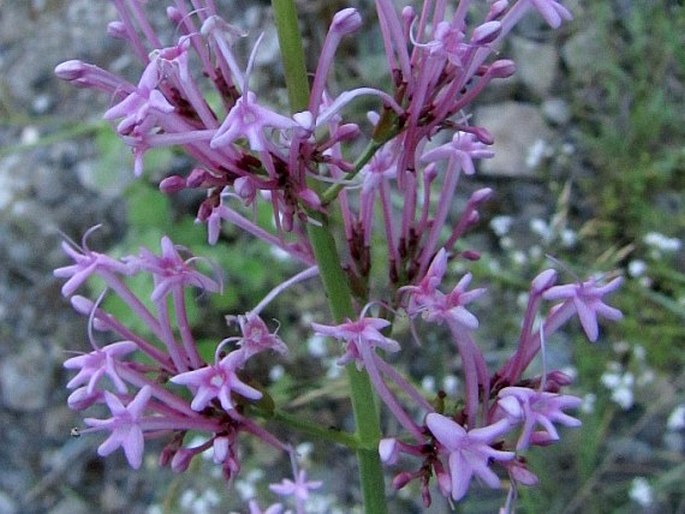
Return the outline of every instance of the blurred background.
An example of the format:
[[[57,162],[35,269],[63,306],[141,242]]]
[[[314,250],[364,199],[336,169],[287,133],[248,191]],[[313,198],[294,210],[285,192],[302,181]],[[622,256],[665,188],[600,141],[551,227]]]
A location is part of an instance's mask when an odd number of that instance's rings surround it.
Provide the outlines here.
[[[477,335],[493,364],[502,361],[515,341],[529,280],[550,263],[544,254],[551,254],[569,269],[564,279],[617,270],[627,278],[624,288],[609,301],[625,313],[624,322],[603,326],[599,343],[588,344],[577,325],[548,343],[550,365],[575,375],[574,393],[584,398],[581,430],[564,431],[560,445],[528,453],[532,468],[542,480],[538,488],[520,491],[519,512],[685,513],[685,379],[682,372],[685,355],[685,9],[680,1],[568,0],[576,20],[553,33],[535,16],[523,22],[500,54],[517,60],[518,74],[490,89],[473,109],[475,121],[495,134],[497,158],[484,164],[466,188],[493,187],[497,194],[467,244],[483,253],[481,261],[453,269],[455,280],[467,269],[475,274],[474,284],[490,286],[478,313],[482,326]],[[201,304],[192,315],[197,332],[211,344],[231,334],[222,317],[248,309],[294,268],[287,262],[276,262],[268,249],[228,228],[218,246],[207,249],[205,229],[192,223],[196,196],[164,197],[154,186],[163,176],[188,170],[192,163],[173,151],[154,152],[146,161],[146,176],[133,181],[130,153],[101,118],[109,98],[61,83],[52,74],[56,64],[73,57],[94,63],[137,82],[141,67],[119,42],[105,36],[105,25],[116,16],[111,3],[85,0],[0,0],[0,446],[0,514],[183,513],[246,512],[245,500],[257,496],[263,507],[273,500],[264,485],[288,476],[288,464],[244,439],[244,471],[231,488],[218,478],[211,462],[198,461],[191,472],[177,476],[156,466],[159,445],[146,445],[146,461],[139,472],[130,471],[119,451],[105,460],[95,454],[100,435],[70,439],[69,429],[82,421],[65,406],[67,374],[61,364],[71,353],[89,348],[84,322],[61,296],[51,269],[67,264],[59,243],[66,236],[78,241],[88,227],[103,224],[88,242],[92,248],[121,255],[136,252],[141,244],[156,251],[163,232],[173,233],[174,241],[218,262],[226,272],[226,294]],[[309,284],[275,302],[263,317],[282,320],[281,336],[291,347],[291,357],[262,371],[276,399],[325,423],[349,423],[349,410],[331,362],[336,358],[307,331],[307,322],[324,311],[315,286]],[[327,481],[312,505],[312,512],[354,512],[359,499],[350,452],[315,442],[297,447],[309,464],[309,477]],[[358,81],[382,88],[385,73],[370,1],[350,2],[362,11],[366,26],[342,48],[332,87],[341,90]],[[218,1],[229,21],[256,34],[266,29],[253,88],[270,90],[272,104],[285,101],[268,2]],[[429,337],[420,352],[409,345],[402,359],[410,376],[429,394],[460,389],[459,363],[445,358],[445,346]],[[331,15],[346,2],[300,2],[312,70]],[[497,512],[505,493],[474,487],[456,512]],[[392,493],[391,513],[450,512],[437,493],[430,511],[422,509],[414,488]],[[147,2],[153,23],[171,36],[160,0]],[[307,394],[312,388],[329,393],[325,398]]]

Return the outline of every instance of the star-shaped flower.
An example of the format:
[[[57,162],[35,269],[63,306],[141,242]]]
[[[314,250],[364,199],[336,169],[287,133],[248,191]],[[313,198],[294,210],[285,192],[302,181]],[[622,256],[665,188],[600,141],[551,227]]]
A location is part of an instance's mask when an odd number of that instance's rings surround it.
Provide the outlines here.
[[[300,470],[295,481],[289,479],[285,479],[279,484],[270,484],[269,489],[275,493],[284,496],[293,496],[299,500],[306,501],[309,497],[310,491],[319,488],[324,483],[321,481],[306,481],[306,470]]]
[[[127,389],[125,384],[118,374],[115,366],[115,362],[124,356],[136,350],[138,345],[131,341],[122,341],[113,343],[89,353],[70,358],[63,363],[64,367],[68,369],[79,369],[78,373],[67,383],[67,387],[71,389],[87,383],[87,393],[92,394],[97,384],[104,375],[108,376],[119,393],[125,393]]]
[[[580,406],[582,400],[574,396],[538,391],[524,387],[505,387],[498,393],[498,406],[504,411],[511,422],[518,423],[523,423],[522,431],[517,443],[517,450],[527,449],[532,443],[539,442],[547,443],[559,440],[559,435],[554,425],[556,423],[569,427],[577,427],[582,424],[579,420],[563,412],[563,409],[572,409]],[[534,432],[535,427],[539,425],[545,430],[541,432]]]
[[[333,337],[346,343],[346,352],[338,361],[338,365],[344,365],[355,360],[358,370],[363,366],[361,345],[368,345],[371,349],[379,347],[387,352],[396,352],[400,350],[400,346],[398,342],[383,335],[380,330],[392,325],[388,320],[379,318],[367,318],[363,317],[354,321],[349,320],[344,323],[332,326],[315,323],[310,324],[317,334]]]
[[[144,447],[144,437],[141,425],[142,415],[152,394],[151,386],[144,386],[133,399],[125,407],[117,396],[108,391],[104,393],[106,403],[112,414],[112,418],[101,420],[103,419],[85,418],[85,423],[93,428],[111,430],[111,434],[98,448],[98,455],[107,456],[118,448],[122,447],[128,461],[132,468],[137,469],[141,467]]]
[[[174,383],[188,386],[196,389],[195,395],[191,403],[191,408],[196,411],[202,411],[214,398],[218,398],[224,411],[229,411],[235,408],[231,395],[235,392],[250,400],[257,400],[262,397],[262,393],[241,381],[237,375],[236,370],[244,364],[244,357],[241,351],[234,351],[227,355],[215,365],[208,366],[192,371],[181,373],[170,379]]]
[[[621,311],[604,303],[602,297],[615,291],[619,288],[622,282],[622,278],[618,277],[604,285],[598,285],[594,279],[581,283],[577,283],[551,287],[542,294],[543,298],[547,300],[562,300],[572,301],[577,313],[584,331],[591,342],[595,342],[598,337],[598,316],[612,320],[618,320],[622,318]]]
[[[219,282],[210,278],[196,270],[191,264],[195,258],[184,260],[180,255],[175,244],[166,235],[161,239],[162,256],[158,256],[143,247],[139,256],[128,258],[129,263],[154,274],[155,285],[151,298],[155,303],[165,297],[175,286],[194,286],[210,292],[218,292],[221,288]]]
[[[426,418],[426,424],[437,441],[441,446],[440,451],[446,452],[448,456],[448,464],[451,481],[451,496],[456,501],[460,500],[466,493],[474,475],[480,478],[491,488],[496,488],[500,486],[500,480],[497,476],[489,467],[490,461],[511,461],[516,455],[512,452],[493,449],[491,443],[505,435],[511,428],[510,423],[504,419],[488,426],[467,431],[461,426],[449,418],[437,413],[429,413]]]

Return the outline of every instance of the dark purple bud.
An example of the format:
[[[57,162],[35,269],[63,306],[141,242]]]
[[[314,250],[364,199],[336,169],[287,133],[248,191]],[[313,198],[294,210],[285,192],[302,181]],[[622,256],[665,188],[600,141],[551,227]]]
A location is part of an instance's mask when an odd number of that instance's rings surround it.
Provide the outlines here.
[[[478,140],[482,143],[486,145],[492,145],[494,142],[494,138],[490,132],[486,128],[480,127],[473,127],[473,130],[471,131]]]
[[[159,186],[160,191],[166,194],[171,194],[176,193],[186,188],[186,179],[180,176],[176,175],[172,175],[163,179],[160,183]]]
[[[336,131],[334,137],[339,141],[348,141],[356,138],[360,135],[360,130],[358,125],[354,123],[345,123],[347,124],[340,125]]]
[[[187,177],[186,182],[186,186],[190,188],[197,188],[202,187],[203,184],[208,177],[208,173],[204,169],[200,168],[194,168]]]
[[[515,73],[516,69],[515,63],[511,60],[506,59],[502,59],[496,61],[492,63],[489,69],[489,73],[495,78],[507,78],[511,76]]]
[[[405,471],[401,472],[394,477],[392,481],[392,487],[397,490],[401,489],[407,485],[414,477],[411,473]]]
[[[461,256],[465,259],[471,261],[477,261],[481,258],[481,254],[479,252],[472,250],[467,250],[463,252],[462,251]]]

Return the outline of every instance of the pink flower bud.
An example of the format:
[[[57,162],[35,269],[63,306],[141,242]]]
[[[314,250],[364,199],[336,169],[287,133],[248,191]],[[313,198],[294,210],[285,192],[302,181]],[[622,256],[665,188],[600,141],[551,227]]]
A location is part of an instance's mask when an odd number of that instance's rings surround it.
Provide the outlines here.
[[[547,269],[534,278],[532,282],[532,292],[535,294],[540,294],[555,284],[557,276],[557,272],[553,269]]]
[[[477,45],[486,45],[493,42],[498,37],[501,32],[501,23],[498,21],[490,21],[476,27],[472,34],[471,43]]]
[[[399,451],[398,447],[397,440],[393,438],[387,438],[381,440],[379,444],[379,452],[380,458],[383,463],[387,465],[392,465],[396,463],[398,459],[399,455]]]
[[[166,12],[167,16],[173,23],[177,24],[180,24],[183,20],[183,15],[176,7],[170,6],[166,8]]]
[[[473,193],[471,196],[470,201],[475,204],[480,204],[490,199],[493,194],[493,190],[490,188],[481,188]]]
[[[492,4],[488,13],[486,17],[487,20],[492,20],[500,18],[504,13],[509,6],[508,0],[498,0]]]
[[[201,168],[194,168],[187,177],[186,182],[186,187],[191,188],[197,188],[202,187],[203,184],[208,177],[207,171]]]
[[[86,71],[87,65],[79,60],[69,60],[57,65],[54,70],[55,75],[62,80],[73,81],[82,77]]]
[[[126,31],[125,25],[119,20],[115,20],[108,23],[106,31],[109,36],[116,39],[126,40],[128,39],[128,35]]]
[[[187,449],[181,448],[174,455],[171,460],[170,467],[175,473],[179,473],[183,472],[187,470],[193,457],[195,456],[195,452]]]
[[[490,67],[489,71],[494,78],[507,78],[513,75],[516,71],[516,66],[514,62],[510,60],[506,59],[501,59],[492,63]]]
[[[356,138],[360,135],[360,130],[358,125],[354,123],[345,123],[347,124],[340,125],[336,131],[334,137],[339,141],[348,141]]]
[[[407,485],[414,477],[411,473],[405,471],[401,472],[394,477],[392,481],[392,487],[397,490],[401,489]]]
[[[180,176],[176,175],[171,176],[167,177],[160,182],[159,187],[160,191],[166,194],[171,194],[176,193],[186,188],[186,179]]]
[[[340,11],[334,15],[331,25],[331,31],[337,32],[341,37],[352,33],[360,28],[362,24],[362,20],[358,11],[353,8],[347,8]]]

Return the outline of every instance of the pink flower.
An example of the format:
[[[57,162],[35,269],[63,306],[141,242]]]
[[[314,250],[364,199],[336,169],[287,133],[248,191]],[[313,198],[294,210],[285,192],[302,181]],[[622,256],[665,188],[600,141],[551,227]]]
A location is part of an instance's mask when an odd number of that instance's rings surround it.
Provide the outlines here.
[[[371,349],[379,347],[387,352],[398,352],[400,347],[398,342],[385,336],[379,331],[391,325],[388,320],[377,318],[362,318],[354,321],[348,321],[339,325],[332,326],[315,323],[310,324],[317,334],[333,337],[346,343],[346,352],[338,361],[339,366],[355,361],[359,370],[363,365],[361,345],[366,345]]]
[[[533,5],[533,6],[551,27],[556,29],[560,26],[563,20],[569,21],[573,18],[571,13],[561,3],[554,0],[529,0]]]
[[[174,107],[157,88],[160,77],[157,60],[153,60],[147,65],[135,90],[119,103],[115,105],[105,112],[104,119],[109,120],[123,118],[117,127],[117,132],[123,136],[132,133],[134,129],[141,134],[147,134],[157,122],[156,113],[170,113],[174,111]]]
[[[143,430],[140,424],[142,420],[142,415],[152,394],[151,386],[144,386],[129,404],[124,406],[120,399],[109,391],[105,391],[105,401],[112,414],[112,418],[105,420],[90,418],[84,420],[87,425],[98,428],[111,430],[111,434],[98,448],[98,455],[107,456],[118,448],[122,447],[128,461],[132,468],[137,469],[141,466],[144,446]]]
[[[161,241],[162,253],[161,258],[144,248],[141,249],[140,256],[129,258],[129,262],[153,274],[155,281],[155,287],[150,298],[155,302],[165,297],[174,287],[185,286],[195,286],[210,292],[218,292],[221,288],[219,282],[204,275],[191,266],[192,258],[186,260],[182,259],[176,247],[168,237],[164,236]]]
[[[479,141],[474,134],[465,132],[456,132],[451,141],[427,152],[420,158],[424,162],[432,162],[444,159],[448,159],[448,167],[459,165],[466,175],[471,175],[475,173],[475,169],[473,159],[491,158],[494,156],[494,152],[488,149],[486,145]]]
[[[101,349],[97,349],[90,353],[73,357],[65,361],[63,365],[68,369],[79,369],[79,372],[68,382],[67,387],[72,388],[86,384],[88,385],[86,390],[89,395],[95,391],[95,387],[101,378],[106,374],[119,393],[125,393],[127,389],[125,384],[119,376],[116,369],[116,361],[122,357],[136,350],[138,345],[131,341],[121,341],[110,344]]]
[[[238,344],[243,352],[245,360],[258,353],[268,350],[273,350],[283,355],[287,353],[288,349],[284,342],[274,333],[270,333],[268,328],[262,319],[254,313],[249,312],[244,315],[238,316],[238,321],[243,336],[238,340]]]
[[[289,479],[285,479],[279,484],[273,484],[268,487],[274,493],[284,496],[294,496],[297,500],[306,501],[309,497],[310,491],[319,488],[324,483],[321,481],[306,481],[306,470],[300,470],[294,482]]]
[[[501,420],[491,425],[467,431],[451,419],[436,413],[429,413],[426,418],[426,424],[436,440],[441,446],[440,451],[447,452],[450,478],[451,496],[456,501],[460,500],[466,493],[474,475],[481,479],[491,488],[499,488],[500,480],[497,476],[489,467],[490,461],[509,461],[515,458],[515,453],[508,451],[496,450],[490,445],[496,440],[500,438],[510,431],[511,426],[507,420]]]
[[[591,342],[595,342],[598,337],[598,315],[609,320],[618,320],[622,318],[621,311],[602,302],[602,297],[615,291],[619,288],[622,282],[622,277],[617,277],[609,283],[599,287],[594,279],[578,284],[570,284],[552,287],[546,290],[542,295],[545,300],[557,300],[561,299],[572,302],[577,313],[584,331]]]
[[[267,150],[268,143],[264,130],[268,128],[284,129],[293,128],[296,124],[294,120],[267,109],[257,103],[255,93],[248,91],[239,98],[212,139],[210,144],[211,148],[221,148],[228,145],[234,141],[243,138],[247,139],[250,147],[254,151]]]
[[[218,364],[205,367],[199,369],[178,374],[170,379],[173,383],[189,386],[197,389],[191,404],[191,408],[196,411],[202,411],[214,398],[218,398],[224,411],[232,411],[235,407],[231,396],[233,391],[250,400],[257,400],[262,397],[262,393],[241,381],[237,375],[236,370],[245,362],[241,351],[234,351],[225,356]]]
[[[517,450],[525,449],[536,442],[548,443],[559,439],[559,435],[553,423],[557,423],[569,427],[577,427],[581,425],[581,421],[563,412],[563,409],[576,408],[582,403],[581,399],[570,395],[562,395],[549,392],[541,392],[525,387],[506,387],[499,392],[497,405],[504,411],[511,423],[523,423],[522,431],[517,443]],[[545,430],[541,432],[534,432],[535,427],[539,425]]]
[[[53,273],[56,277],[68,279],[61,289],[63,296],[68,297],[72,295],[80,286],[84,284],[91,275],[103,272],[110,272],[128,275],[133,271],[129,265],[106,255],[95,252],[90,250],[87,245],[87,239],[90,234],[100,226],[98,224],[87,231],[83,237],[81,247],[75,247],[64,242],[62,244],[63,251],[76,262],[75,264],[55,269]]]

